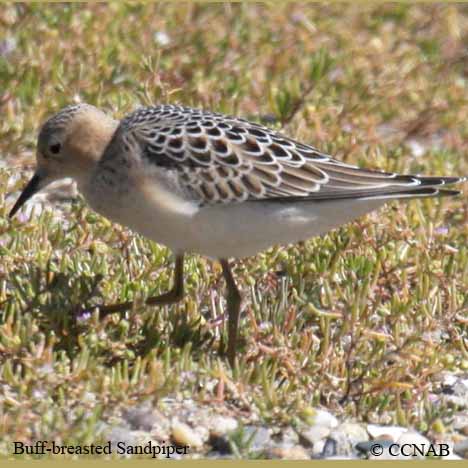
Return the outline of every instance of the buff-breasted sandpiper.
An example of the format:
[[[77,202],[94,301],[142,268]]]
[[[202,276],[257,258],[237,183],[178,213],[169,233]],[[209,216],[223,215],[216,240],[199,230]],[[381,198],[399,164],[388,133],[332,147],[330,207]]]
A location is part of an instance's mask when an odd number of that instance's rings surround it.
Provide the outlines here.
[[[460,177],[433,177],[387,173],[364,169],[337,161],[314,147],[297,141],[257,123],[216,113],[174,105],[163,105],[139,108],[119,122],[95,107],[87,104],[77,104],[65,108],[45,122],[39,134],[37,148],[37,170],[10,212],[14,215],[27,199],[50,183],[60,178],[71,177],[91,207],[100,214],[172,249],[175,254],[175,276],[173,288],[168,293],[146,300],[149,305],[174,303],[184,297],[183,267],[184,253],[197,253],[220,260],[227,287],[228,334],[228,358],[232,364],[235,360],[241,297],[232,275],[228,259],[250,256],[275,244],[294,243],[329,231],[382,206],[388,200],[451,195],[460,193],[445,186],[465,180]],[[107,313],[129,309],[131,303],[101,307]]]

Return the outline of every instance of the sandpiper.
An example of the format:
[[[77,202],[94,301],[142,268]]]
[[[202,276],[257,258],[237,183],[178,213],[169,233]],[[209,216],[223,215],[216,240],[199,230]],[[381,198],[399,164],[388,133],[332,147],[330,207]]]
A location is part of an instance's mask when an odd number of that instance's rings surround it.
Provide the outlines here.
[[[457,195],[458,191],[447,189],[447,185],[464,181],[463,177],[437,177],[388,173],[364,169],[340,162],[312,146],[294,140],[262,125],[222,114],[175,105],[161,105],[139,108],[119,122],[92,105],[79,104],[66,107],[46,121],[40,130],[37,146],[37,170],[10,212],[11,217],[34,194],[58,178],[71,177],[91,207],[100,214],[172,249],[175,254],[175,277],[172,289],[167,294],[147,299],[147,305],[167,304],[179,301],[184,294],[183,265],[185,253],[197,253],[220,260],[227,287],[228,335],[228,360],[234,365],[241,297],[232,275],[228,259],[250,256],[275,244],[294,243],[331,230],[380,207],[389,200],[408,198]],[[103,313],[119,312],[131,308],[131,302],[101,307]]]

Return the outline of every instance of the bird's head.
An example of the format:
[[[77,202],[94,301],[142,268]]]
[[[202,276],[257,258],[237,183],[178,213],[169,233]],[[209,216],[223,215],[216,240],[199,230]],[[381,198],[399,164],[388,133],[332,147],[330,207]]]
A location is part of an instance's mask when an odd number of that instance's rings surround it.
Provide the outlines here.
[[[10,213],[11,218],[28,199],[45,187],[56,180],[68,177],[73,178],[79,185],[87,181],[109,142],[117,126],[117,122],[95,107],[87,104],[79,104],[66,107],[50,118],[43,124],[38,136],[36,157],[37,165],[35,173],[21,194]]]

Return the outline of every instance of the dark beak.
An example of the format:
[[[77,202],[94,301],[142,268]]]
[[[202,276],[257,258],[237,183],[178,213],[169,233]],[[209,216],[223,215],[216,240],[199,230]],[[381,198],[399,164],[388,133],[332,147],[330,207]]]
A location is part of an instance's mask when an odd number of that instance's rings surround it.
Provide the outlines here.
[[[12,218],[25,202],[41,189],[41,177],[36,173],[30,180],[13,207],[9,214],[9,217]]]

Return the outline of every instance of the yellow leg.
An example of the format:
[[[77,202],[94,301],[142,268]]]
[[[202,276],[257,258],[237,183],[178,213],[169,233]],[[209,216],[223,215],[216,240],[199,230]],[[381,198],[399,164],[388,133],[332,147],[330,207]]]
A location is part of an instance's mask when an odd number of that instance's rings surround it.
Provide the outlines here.
[[[183,274],[184,256],[183,254],[176,256],[175,264],[174,283],[172,289],[168,292],[161,295],[149,298],[145,302],[146,305],[165,305],[178,302],[183,298],[184,292],[184,278]],[[110,314],[117,313],[121,313],[131,309],[133,302],[124,302],[126,303],[115,304],[107,306],[103,306],[99,307],[100,318],[102,318]]]
[[[226,282],[227,290],[228,329],[228,348],[227,353],[229,362],[232,367],[234,366],[235,362],[237,347],[237,340],[239,319],[242,297],[237,287],[230,268],[229,263],[226,259],[221,259],[220,261],[223,271],[223,275]]]

